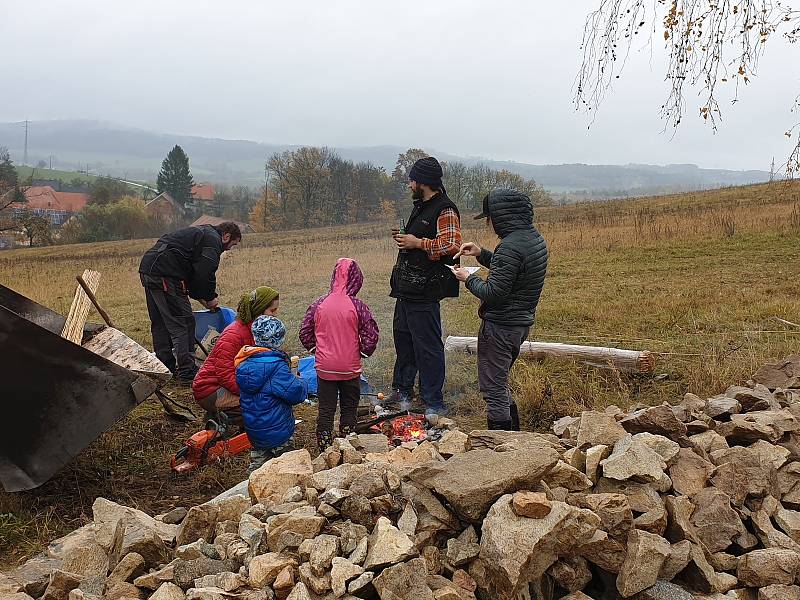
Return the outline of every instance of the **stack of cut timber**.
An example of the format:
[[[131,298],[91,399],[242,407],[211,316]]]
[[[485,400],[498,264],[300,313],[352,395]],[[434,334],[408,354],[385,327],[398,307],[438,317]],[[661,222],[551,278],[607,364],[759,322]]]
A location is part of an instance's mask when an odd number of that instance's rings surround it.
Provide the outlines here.
[[[82,343],[83,331],[91,305],[91,301],[83,289],[77,285],[74,298],[62,332],[62,337],[77,344]],[[87,284],[94,294],[96,293],[99,283],[101,275],[99,272],[86,269],[83,274],[83,279]]]

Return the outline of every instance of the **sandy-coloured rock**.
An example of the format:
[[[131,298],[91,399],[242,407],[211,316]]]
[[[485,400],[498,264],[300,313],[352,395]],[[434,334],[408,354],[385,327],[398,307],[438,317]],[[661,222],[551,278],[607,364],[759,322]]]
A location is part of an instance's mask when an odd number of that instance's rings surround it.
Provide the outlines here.
[[[78,587],[81,583],[81,579],[78,575],[61,570],[56,570],[51,574],[49,584],[40,600],[67,600],[69,595],[70,591]]]
[[[666,496],[665,503],[669,519],[669,524],[666,533],[666,537],[674,543],[684,540],[688,540],[694,543],[699,543],[699,538],[691,520],[695,510],[695,506],[687,496]]]
[[[800,512],[781,508],[773,515],[775,523],[783,532],[796,542],[800,543]]]
[[[332,562],[331,579],[332,591],[336,597],[343,596],[347,591],[347,584],[352,580],[358,577],[364,573],[364,568],[351,562],[345,558],[335,557]]]
[[[723,419],[731,416],[731,415],[740,413],[742,409],[741,404],[733,398],[724,395],[720,395],[707,399],[704,410],[705,414],[714,419]]]
[[[150,597],[150,600],[185,600],[185,595],[182,589],[178,586],[170,582],[163,582],[160,586]]]
[[[608,536],[607,532],[598,529],[589,541],[578,548],[577,553],[602,569],[610,573],[618,573],[622,567],[626,557],[627,551],[627,541],[623,542],[618,541]]]
[[[536,485],[542,478],[559,460],[558,452],[550,448],[541,448],[536,452],[513,450],[505,452],[495,452],[491,450],[474,450],[454,456],[444,463],[430,463],[417,468],[410,475],[413,480],[432,489],[447,500],[460,517],[469,522],[479,522],[493,502],[503,494],[529,489]]]
[[[305,584],[301,582],[297,583],[292,591],[287,598],[287,600],[312,600],[311,594]]]
[[[389,519],[381,516],[377,522],[369,541],[369,547],[364,566],[365,570],[373,570],[400,563],[418,555],[417,551],[412,540],[408,536],[392,525]]]
[[[565,462],[572,467],[585,474],[585,467],[586,469],[585,461],[586,459],[585,452],[579,448],[573,447],[563,453],[562,457]]]
[[[371,582],[382,600],[433,600],[433,593],[426,583],[428,573],[424,559],[418,558],[386,569]]]
[[[368,598],[374,596],[374,589],[372,583],[375,576],[374,572],[368,571],[349,582],[347,590],[348,594],[360,598]]]
[[[772,444],[764,440],[759,440],[748,448],[760,456],[762,461],[771,463],[776,470],[781,468],[790,459],[791,451],[781,446]]]
[[[744,530],[740,517],[731,506],[731,498],[723,492],[715,488],[705,488],[696,494],[693,499],[695,509],[691,518],[691,524],[698,537],[711,553],[725,551],[731,544]]]
[[[587,490],[593,486],[592,481],[587,477],[583,471],[563,461],[559,461],[543,476],[542,480],[551,488],[561,487],[565,488],[571,492],[575,492]],[[576,447],[575,452],[581,452]]]
[[[642,442],[633,440],[632,436],[628,434],[617,442],[611,455],[600,463],[602,467],[604,477],[621,481],[630,480],[645,482],[656,482],[662,479],[666,465],[660,455]]]
[[[468,439],[468,435],[458,430],[452,430],[444,434],[437,444],[437,447],[440,454],[447,457],[465,452]]]
[[[366,467],[361,464],[354,464],[346,463],[330,469],[318,472],[313,474],[310,480],[310,484],[321,493],[334,488],[341,489],[348,489],[355,479],[367,471]],[[381,457],[388,457],[390,453],[387,453]]]
[[[600,525],[600,519],[592,512],[574,507],[562,502],[553,502],[551,512],[540,520],[517,516],[512,509],[512,496],[508,494],[502,497],[491,507],[482,525],[481,548],[480,557],[488,569],[488,574],[498,598],[513,598],[524,583],[538,579],[560,556],[571,554],[580,546],[590,541]]]
[[[593,578],[586,559],[579,556],[574,557],[563,557],[550,566],[547,572],[560,587],[570,592],[574,592],[582,590]]]
[[[712,463],[704,459],[689,448],[680,448],[678,454],[669,470],[669,476],[672,481],[674,490],[679,494],[692,496],[709,485],[709,481],[715,467]]]
[[[624,494],[588,494],[585,499],[585,505],[601,519],[602,527],[611,537],[627,543],[629,532],[633,525],[633,516],[628,499]]]
[[[622,597],[627,598],[654,585],[665,561],[670,556],[670,545],[668,541],[659,536],[645,532],[634,530],[629,533],[627,545],[627,557],[617,577],[616,586]]]
[[[626,435],[626,431],[616,420],[613,415],[604,412],[592,411],[584,411],[581,415],[577,436],[577,447],[584,449],[594,446],[601,445],[612,447],[622,438]]]
[[[248,491],[253,502],[272,504],[280,502],[287,491],[296,486],[303,488],[307,486],[313,471],[310,454],[307,450],[303,449],[285,453],[278,457],[270,460],[250,475],[248,483]]]
[[[186,561],[180,560],[175,561],[173,582],[184,589],[190,588],[196,579],[209,575],[213,575],[225,572],[235,572],[238,568],[238,564],[232,560],[216,560],[205,558],[201,558]]]
[[[144,525],[156,531],[161,539],[169,545],[176,536],[177,526],[160,522],[141,511],[118,504],[98,496],[92,505],[93,519],[95,527],[95,538],[98,544],[107,550],[111,549],[114,535],[118,521],[125,515],[132,515]]]
[[[589,448],[585,451],[586,459],[585,473],[593,484],[597,482],[600,476],[600,462],[610,455],[612,448],[606,445],[597,445]]]
[[[331,590],[331,578],[329,573],[319,576],[314,574],[309,563],[303,563],[298,569],[301,582],[313,593],[319,595],[323,595]]]
[[[143,574],[146,570],[146,562],[142,556],[135,552],[131,552],[122,558],[118,563],[109,576],[109,581],[121,581],[128,582]]]
[[[737,577],[742,584],[751,587],[764,587],[777,584],[789,585],[793,583],[800,568],[800,556],[795,552],[788,550],[772,548],[752,551],[742,556],[739,561],[737,571]]]
[[[203,576],[194,580],[194,588],[215,588],[220,589],[225,592],[231,592],[236,590],[245,585],[246,581],[239,574],[231,572],[224,572],[216,574]]]
[[[670,581],[686,568],[691,558],[692,543],[688,540],[684,540],[670,546],[670,554],[664,562],[658,575],[658,579],[663,580]]]
[[[124,556],[132,552],[140,553],[148,567],[154,567],[167,562],[168,558],[167,548],[155,528],[149,526],[149,522],[145,522],[134,515],[125,515],[117,523],[109,555],[109,568],[113,569]]]
[[[707,430],[707,431],[689,436],[689,440],[694,448],[698,448],[708,454],[714,451],[728,449],[729,447],[726,439],[713,430]]]
[[[326,571],[330,570],[333,559],[338,556],[340,548],[339,538],[331,535],[320,535],[313,539],[313,545],[309,557],[309,562],[314,573],[318,576],[322,576]]]
[[[191,507],[179,526],[176,535],[176,544],[179,546],[187,545],[202,539],[209,541],[214,538],[215,527],[219,511],[219,507],[214,505],[201,505]]]
[[[532,518],[542,518],[549,514],[552,509],[551,503],[547,498],[545,493],[539,492],[520,491],[513,494],[512,499],[512,508],[517,516]]]
[[[711,594],[717,591],[717,574],[709,563],[701,546],[692,544],[689,563],[680,576],[683,581],[692,589],[707,594]]]
[[[635,411],[622,418],[619,423],[628,433],[637,434],[644,432],[665,437],[676,442],[688,443],[686,425],[677,418],[670,406],[662,405],[663,406],[649,407]]]
[[[348,497],[352,495],[351,491],[346,489],[332,488],[319,495],[319,502],[331,505],[329,506],[337,507]]]
[[[677,457],[680,447],[678,443],[664,436],[651,433],[645,431],[633,435],[633,439],[643,443],[655,451],[660,455],[667,465],[671,465],[673,460]]]
[[[257,588],[261,588],[268,585],[272,585],[279,573],[287,567],[291,567],[296,566],[296,562],[292,559],[286,556],[273,552],[257,556],[252,559],[249,565],[249,581],[251,586]]]
[[[305,539],[310,539],[318,536],[326,522],[325,518],[316,514],[316,510],[311,507],[297,509],[288,514],[277,515],[268,519],[267,544],[269,549],[274,552],[279,551],[285,547],[283,540],[285,540],[284,534],[293,534],[297,541],[297,547]]]
[[[731,446],[738,445],[746,446],[761,440],[765,440],[771,443],[777,442],[783,434],[780,430],[773,422],[767,422],[762,418],[757,418],[753,416],[756,413],[749,413],[742,415],[732,415],[730,422],[720,424],[716,429],[719,434],[725,437]]]
[[[134,585],[140,588],[152,590],[157,590],[164,582],[172,582],[174,578],[175,566],[181,561],[177,558],[162,568],[135,578]]]
[[[363,565],[366,559],[368,551],[368,538],[365,537],[359,541],[354,550],[349,554],[348,559],[355,564]]]
[[[296,583],[295,576],[295,570],[293,566],[287,566],[277,575],[271,587],[279,599],[285,599],[293,589]]]
[[[481,548],[478,543],[470,542],[463,542],[456,538],[447,539],[447,547],[446,556],[449,564],[454,567],[461,567],[473,561],[479,555]]]
[[[758,592],[758,600],[800,600],[800,586],[794,585],[772,585],[761,588]]]
[[[371,501],[366,497],[359,495],[352,495],[344,500],[341,505],[339,510],[343,518],[359,524],[371,529],[375,520],[375,515],[373,510]]]
[[[771,495],[777,497],[779,493],[779,484],[776,470],[769,460],[763,460],[757,452],[748,448],[732,449],[724,463],[718,465],[711,479],[714,486],[729,495],[736,506],[742,506],[748,497],[760,498]]]

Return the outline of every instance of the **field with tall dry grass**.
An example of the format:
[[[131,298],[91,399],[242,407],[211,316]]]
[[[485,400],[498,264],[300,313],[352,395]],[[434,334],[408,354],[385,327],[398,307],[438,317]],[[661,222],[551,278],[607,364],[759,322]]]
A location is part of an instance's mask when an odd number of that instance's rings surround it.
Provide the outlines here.
[[[632,376],[561,361],[520,362],[513,372],[514,390],[527,428],[546,428],[554,418],[589,407],[675,401],[688,391],[707,396],[744,380],[764,361],[798,352],[800,331],[775,319],[800,323],[800,184],[776,183],[706,192],[538,209],[535,221],[550,245],[551,261],[532,339],[651,350],[657,357],[656,377]],[[49,483],[27,494],[0,495],[0,553],[10,563],[37,550],[42,540],[74,527],[91,515],[91,502],[99,494],[153,511],[202,500],[244,478],[245,458],[178,479],[169,472],[168,457],[200,424],[178,425],[165,420],[157,404],[149,400],[93,445]],[[307,305],[328,288],[332,266],[340,255],[357,259],[366,275],[361,297],[372,307],[383,335],[377,352],[364,366],[373,385],[388,391],[393,360],[391,332],[392,301],[388,296],[388,278],[396,253],[387,222],[337,228],[249,235],[241,246],[225,255],[218,274],[221,301],[235,307],[240,294],[264,283],[281,291],[281,315],[289,328],[288,350],[301,353],[296,333]],[[0,252],[0,282],[62,313],[68,312],[77,274],[90,267],[103,273],[98,298],[122,330],[149,347],[149,324],[137,271],[139,258],[152,241],[128,241]],[[465,426],[484,423],[473,356],[448,356],[446,399]],[[442,303],[445,334],[472,335],[478,330],[477,300],[466,292],[460,298]],[[497,241],[483,225],[464,216],[464,238],[492,247]],[[300,441],[310,442],[314,416],[310,408],[301,409]]]

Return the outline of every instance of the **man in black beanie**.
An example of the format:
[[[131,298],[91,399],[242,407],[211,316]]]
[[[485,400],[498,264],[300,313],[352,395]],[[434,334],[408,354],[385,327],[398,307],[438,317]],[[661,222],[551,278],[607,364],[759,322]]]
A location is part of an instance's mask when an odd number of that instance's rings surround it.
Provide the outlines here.
[[[438,161],[431,156],[415,161],[409,173],[413,201],[413,209],[403,231],[395,230],[393,236],[399,250],[398,257],[391,276],[391,296],[397,299],[394,313],[393,330],[396,355],[392,386],[394,390],[393,399],[405,407],[409,407],[415,381],[419,373],[419,391],[429,422],[435,426],[439,416],[447,413],[443,399],[443,389],[445,378],[445,360],[439,303],[444,297],[458,297],[459,285],[448,266],[456,264],[453,258],[461,246],[460,216],[457,207],[448,197],[442,181],[443,171]]]

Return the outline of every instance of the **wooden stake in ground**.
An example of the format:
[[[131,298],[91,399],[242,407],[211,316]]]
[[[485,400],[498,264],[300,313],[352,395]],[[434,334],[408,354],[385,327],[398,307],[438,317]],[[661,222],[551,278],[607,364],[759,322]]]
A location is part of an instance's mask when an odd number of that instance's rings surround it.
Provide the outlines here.
[[[77,344],[81,344],[83,336],[83,331],[91,305],[91,301],[82,287],[79,284],[76,288],[75,295],[61,335],[65,338]],[[99,272],[86,269],[81,277],[93,294],[97,292],[101,275]]]
[[[543,358],[548,357],[574,359],[584,363],[603,368],[611,367],[622,371],[646,374],[652,373],[655,367],[655,359],[649,351],[637,351],[612,348],[526,341],[521,346],[520,350],[521,354],[531,355],[537,358]],[[445,343],[445,351],[463,351],[469,353],[477,353],[477,338],[449,336]]]

